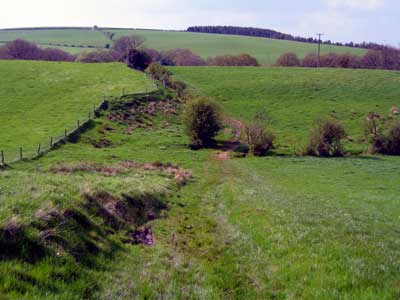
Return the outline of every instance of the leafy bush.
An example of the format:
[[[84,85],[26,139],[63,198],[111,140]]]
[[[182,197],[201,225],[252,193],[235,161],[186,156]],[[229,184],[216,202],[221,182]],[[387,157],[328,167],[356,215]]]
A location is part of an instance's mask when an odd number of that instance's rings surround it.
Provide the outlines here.
[[[154,63],[154,62],[149,65],[150,66],[146,69],[146,73],[150,75],[154,80],[158,80],[160,81],[167,82],[169,79],[169,77],[171,74],[167,69],[158,63]]]
[[[207,64],[213,66],[259,66],[257,59],[253,57],[248,54],[242,54],[238,55],[229,55],[217,56],[213,58],[209,58],[207,61]]]
[[[315,54],[310,54],[306,55],[302,62],[302,67],[314,68],[318,67],[318,56]]]
[[[318,122],[311,134],[309,143],[306,149],[306,154],[311,155],[325,157],[336,156],[334,157],[343,156],[344,152],[342,145],[342,140],[345,136],[345,131],[343,125],[334,120],[328,120],[330,119]]]
[[[381,116],[375,113],[371,113],[366,116],[365,122],[365,132],[368,139],[371,145],[369,149],[371,153],[375,153],[393,155],[400,155],[400,122],[396,120],[389,123],[390,120],[387,120]]]
[[[256,156],[265,156],[270,150],[274,148],[274,144],[275,136],[268,130],[263,126],[256,123],[253,123],[245,125],[245,131],[246,143],[248,144],[250,153]]]
[[[140,50],[134,49],[129,52],[127,61],[128,67],[138,70],[143,71],[147,69],[151,63],[151,57],[145,52]]]
[[[286,67],[297,67],[301,65],[300,59],[298,57],[295,53],[284,53],[286,54],[282,54],[278,59],[276,63],[277,66]]]
[[[222,128],[222,122],[221,111],[218,105],[212,100],[205,98],[197,98],[189,101],[186,105],[184,115],[184,122],[186,127],[186,131],[191,140],[191,145],[196,148],[206,147],[212,145],[214,142],[214,138],[216,135]]]

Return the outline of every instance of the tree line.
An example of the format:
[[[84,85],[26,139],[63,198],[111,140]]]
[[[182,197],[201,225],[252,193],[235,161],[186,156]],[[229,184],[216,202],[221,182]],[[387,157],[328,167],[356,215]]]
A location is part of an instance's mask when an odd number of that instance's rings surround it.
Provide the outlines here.
[[[270,29],[266,29],[250,27],[224,26],[192,26],[187,28],[187,32],[194,32],[205,33],[218,34],[237,35],[259,37],[275,39],[293,41],[318,44],[320,40],[310,37],[305,37],[295,36]],[[368,42],[356,43],[352,42],[346,43],[336,42],[332,42],[331,40],[322,41],[323,44],[360,48],[367,49],[381,50],[387,47],[387,46],[380,44]]]

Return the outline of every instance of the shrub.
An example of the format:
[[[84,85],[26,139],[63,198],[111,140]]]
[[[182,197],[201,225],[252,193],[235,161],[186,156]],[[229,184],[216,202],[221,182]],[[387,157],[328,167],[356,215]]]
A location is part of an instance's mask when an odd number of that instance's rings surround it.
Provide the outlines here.
[[[124,36],[114,41],[113,46],[113,50],[119,53],[119,60],[122,61],[126,61],[128,58],[130,51],[138,48],[139,47],[144,43],[144,39],[140,37],[134,36]]]
[[[176,80],[171,80],[173,81],[168,81],[168,86],[174,90],[175,90],[176,93],[178,97],[182,98],[184,96],[187,86],[184,82]]]
[[[14,59],[23,60],[39,60],[40,58],[40,54],[41,50],[38,46],[33,43],[21,39],[17,39],[17,40],[7,43],[5,47],[8,49],[8,52],[10,56]]]
[[[189,49],[176,49],[172,50],[166,51],[161,52],[161,62],[163,65],[178,66],[202,66],[206,65],[206,62],[199,56],[195,54]]]
[[[161,63],[162,59],[162,56],[160,52],[154,49],[150,48],[146,48],[142,50],[147,53],[151,58],[153,62]]]
[[[282,54],[278,59],[276,63],[277,66],[286,67],[296,67],[300,66],[301,63],[299,59],[295,53],[284,53],[286,54]]]
[[[253,57],[248,54],[242,54],[238,55],[229,55],[217,56],[213,58],[209,58],[207,61],[207,64],[213,66],[259,66],[257,59]]]
[[[138,70],[143,71],[147,69],[151,63],[151,57],[145,52],[140,50],[134,49],[129,52],[127,63],[130,68]]]
[[[256,156],[265,156],[270,150],[274,148],[274,142],[275,138],[273,134],[263,126],[259,124],[255,123],[245,125],[244,131],[245,130],[246,143],[248,144],[250,153]]]
[[[147,73],[155,80],[164,81],[162,82],[167,82],[171,73],[164,67],[158,63],[154,63],[153,61],[146,70],[146,74]]]
[[[325,157],[336,156],[343,156],[344,152],[341,141],[345,136],[345,131],[343,125],[334,120],[325,120],[318,122],[311,134],[309,143],[306,149],[306,154],[311,155]]]
[[[59,49],[47,48],[45,49],[41,49],[40,54],[40,60],[49,61],[73,61],[75,60],[75,56],[68,53]]]
[[[315,54],[309,54],[307,55],[306,55],[302,62],[302,66],[305,67],[314,68],[318,67],[318,56]]]
[[[216,103],[206,98],[197,98],[189,101],[186,105],[184,115],[184,122],[186,127],[186,131],[191,140],[191,145],[196,148],[206,147],[212,145],[215,137],[222,127],[222,120],[220,108]]]
[[[375,113],[371,113],[366,116],[365,122],[365,132],[368,139],[370,143],[370,147],[369,151],[372,153],[386,154],[391,155],[400,155],[400,121],[395,121],[388,125],[388,120]]]
[[[97,50],[99,51],[84,52],[78,55],[76,59],[77,62],[86,63],[103,63],[119,61],[120,55],[119,57],[119,53],[116,52],[111,50],[112,51],[102,50]]]
[[[2,46],[1,48],[0,46],[0,60],[9,60],[13,59],[11,55],[9,54],[8,49],[6,46]]]
[[[400,122],[395,122],[391,127],[388,134],[387,139],[387,154],[394,155],[400,155]]]

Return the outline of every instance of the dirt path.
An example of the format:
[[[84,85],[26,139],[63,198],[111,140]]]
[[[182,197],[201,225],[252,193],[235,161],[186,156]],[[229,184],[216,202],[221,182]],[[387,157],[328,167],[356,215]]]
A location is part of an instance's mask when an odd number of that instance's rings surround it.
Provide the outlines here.
[[[223,161],[231,159],[231,153],[235,151],[241,144],[240,141],[241,135],[243,131],[244,126],[242,122],[239,121],[232,118],[225,118],[224,120],[224,124],[232,128],[232,139],[229,141],[224,142],[222,146],[220,151],[218,151],[215,158],[220,161]]]

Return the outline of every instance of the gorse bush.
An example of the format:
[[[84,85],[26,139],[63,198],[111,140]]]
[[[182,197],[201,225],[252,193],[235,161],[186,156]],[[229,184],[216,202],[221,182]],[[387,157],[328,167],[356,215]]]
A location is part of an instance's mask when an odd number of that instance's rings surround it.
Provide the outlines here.
[[[339,123],[335,120],[328,119],[318,122],[313,130],[312,130],[309,143],[304,154],[324,157],[328,157],[332,156],[335,157],[344,155],[344,150],[342,144],[342,140],[345,136],[345,131],[343,125]]]
[[[260,124],[254,123],[246,124],[244,130],[245,132],[245,141],[249,147],[249,151],[252,155],[257,156],[265,156],[270,150],[274,148],[274,144],[275,136],[268,130]]]
[[[220,107],[213,101],[207,98],[196,98],[187,102],[184,113],[184,121],[187,133],[191,140],[192,147],[197,148],[210,146],[214,144],[214,138],[221,129],[222,127],[222,120]]]

